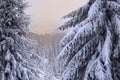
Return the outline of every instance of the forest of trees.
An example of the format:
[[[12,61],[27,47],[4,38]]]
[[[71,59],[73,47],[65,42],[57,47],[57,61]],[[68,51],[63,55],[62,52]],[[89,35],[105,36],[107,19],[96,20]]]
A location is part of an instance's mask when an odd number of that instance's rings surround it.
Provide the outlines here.
[[[44,34],[40,34],[30,33],[30,34],[29,38],[35,40],[37,44],[37,48],[39,49],[35,50],[39,52],[35,53],[42,58],[41,59],[44,61],[42,62],[38,62],[36,58],[36,60],[39,66],[40,64],[41,66],[40,70],[43,70],[44,74],[45,73],[43,77],[45,78],[42,80],[55,80],[59,79],[62,73],[64,68],[63,66],[63,62],[58,62],[57,57],[61,50],[61,48],[59,44],[60,41],[65,34],[66,33],[56,33]]]
[[[66,23],[59,27],[60,30],[64,30],[72,27],[69,32],[65,35],[65,33],[63,33],[39,34],[31,33],[28,28],[29,24],[29,17],[26,15],[24,10],[28,7],[28,2],[25,0],[0,0],[0,80],[120,80],[120,0],[89,0],[87,4],[80,8],[72,12],[65,16],[63,17],[69,19]]]

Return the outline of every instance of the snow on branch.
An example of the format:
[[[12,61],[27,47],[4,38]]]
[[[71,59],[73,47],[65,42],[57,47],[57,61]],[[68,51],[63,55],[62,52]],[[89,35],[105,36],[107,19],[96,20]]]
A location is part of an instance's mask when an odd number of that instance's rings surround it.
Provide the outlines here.
[[[64,36],[62,40],[61,39],[60,44],[63,48],[68,42],[70,42],[78,31],[78,30],[87,25],[88,25],[89,28],[89,25],[88,24],[90,23],[101,16],[101,13],[97,14],[93,14],[93,16],[91,17],[86,18],[86,19],[79,24],[74,27],[76,28],[74,28]]]
[[[100,0],[96,0],[90,7],[89,11],[88,12],[88,16],[94,16],[94,14],[98,14],[102,8],[104,4],[104,1]]]
[[[92,38],[95,36],[95,32],[96,28],[95,27],[97,26],[94,27],[92,23],[87,23],[87,24],[80,28],[79,29],[78,31],[73,38],[74,39],[70,41],[61,52],[59,56],[59,58],[61,58],[66,57],[66,56],[71,54],[75,52],[73,51],[76,51],[86,43]]]
[[[112,1],[108,1],[107,4],[107,8],[111,11],[113,11],[119,15],[120,15],[120,4],[116,2]]]
[[[68,65],[67,69],[66,70],[63,75],[63,77],[65,79],[62,80],[74,80],[74,77],[72,76],[75,76],[78,69],[86,65],[87,64],[83,64],[84,62],[85,60],[86,62],[86,59],[90,58],[90,57],[94,52],[96,48],[97,44],[96,38],[98,37],[95,37],[87,43],[78,53],[74,56]],[[68,76],[66,77],[64,77],[64,76]]]
[[[104,66],[100,60],[100,58],[96,58],[98,59],[91,59],[88,64],[85,75],[84,80],[90,80],[88,79],[95,80],[110,80],[108,79],[106,74],[107,74],[105,71]]]
[[[104,14],[100,12],[100,13],[94,16],[94,19],[92,15],[92,18],[88,17],[83,23],[84,23],[82,26],[82,23],[76,26],[73,30],[76,29],[76,31],[74,31],[74,36],[73,34],[71,40],[68,41],[70,42],[65,42],[67,43],[63,45],[66,45],[61,52],[58,57],[60,59],[65,58],[69,55],[73,55],[70,61],[69,63],[68,61],[68,67],[64,73],[62,79],[63,80],[67,80],[74,79],[76,72],[78,69],[82,64],[83,63],[85,63],[82,61],[86,61],[84,60],[89,58],[86,56],[92,56],[90,55],[94,53],[95,45],[93,49],[92,48],[92,44],[96,45],[97,44],[97,40],[94,38],[96,35],[97,30],[98,32],[98,27],[102,26],[103,25],[104,25],[103,21],[104,17]],[[94,41],[96,42],[92,41],[94,43],[89,44],[90,40],[96,40]],[[71,34],[67,34],[67,36],[71,36]],[[91,48],[91,51],[86,51],[90,49]],[[88,53],[92,52],[91,53],[91,54]],[[94,21],[95,19],[95,23]],[[99,21],[99,25],[98,23]],[[88,48],[89,46],[90,48]],[[80,50],[80,54],[79,52]],[[77,63],[79,64],[76,64]]]
[[[65,18],[69,18],[76,17],[80,15],[82,16],[83,15],[86,13],[87,14],[89,9],[91,5],[94,1],[95,0],[89,0],[89,2],[85,5],[84,6],[79,8],[80,9],[75,10],[64,16],[62,17]]]
[[[82,21],[87,17],[87,14],[85,13],[81,15],[80,15],[69,20],[59,27],[60,29],[62,26],[63,30],[69,28],[74,27]]]
[[[104,5],[105,2],[100,0],[96,0],[90,7],[89,5],[89,9],[85,9],[87,8],[84,9],[88,11],[87,12],[83,11],[80,12],[82,13],[77,14],[79,15],[69,20],[59,27],[58,29],[63,30],[64,30],[70,27],[73,27],[82,21],[86,18],[88,17],[86,16],[90,17],[95,16],[97,13],[98,15],[100,11]]]
[[[120,17],[119,19],[120,16],[116,14],[112,19],[112,24],[114,24],[115,28],[115,32],[118,36],[120,33]]]
[[[88,63],[85,71],[85,75],[83,80],[88,80],[89,76],[92,80],[94,78],[93,73],[94,75],[94,69],[96,65],[97,61],[97,58],[98,52],[96,51],[93,56],[92,56],[90,61]],[[99,44],[98,46],[100,46]]]
[[[106,67],[106,69],[105,69],[104,73],[106,73],[104,76],[106,76],[107,78],[106,80],[114,80],[112,79],[112,74],[111,74],[111,60],[110,60],[111,52],[113,52],[111,51],[112,50],[111,47],[112,47],[112,40],[111,39],[112,39],[111,33],[108,26],[107,26],[107,34],[106,34],[106,38],[104,43],[103,48],[100,54],[100,58],[101,58],[101,60],[104,64],[103,64],[104,66],[101,67]],[[100,76],[98,75],[99,80],[103,80],[103,79],[99,78]],[[98,67],[99,67],[99,66]],[[96,71],[97,72],[97,71]],[[99,73],[98,74],[99,74]],[[104,79],[105,80],[105,79]]]
[[[115,32],[118,36],[118,39],[116,48],[115,48],[113,57],[115,58],[119,58],[120,51],[119,53],[120,49],[120,20],[119,15],[115,15],[112,19],[112,23],[114,23],[116,28],[115,27]]]
[[[105,42],[104,43],[103,48],[101,52],[102,60],[105,61],[105,65],[110,64],[110,62],[111,50],[112,42],[111,37],[112,39],[111,33],[109,29],[107,29],[107,33]]]
[[[74,18],[65,23],[57,29],[63,30],[68,29],[66,28],[74,26],[75,23],[78,23],[76,22],[80,20],[80,22],[84,20],[86,17],[87,19],[87,15],[89,17],[93,17],[98,14],[99,14],[100,10],[102,7],[104,3],[104,1],[98,0],[96,0],[91,6],[90,5],[88,9],[86,9],[86,6],[85,9],[86,10],[88,11],[86,12],[81,10],[81,14],[77,14],[80,16],[75,16],[78,18],[76,19]],[[82,9],[82,8],[81,7],[81,9]],[[89,8],[90,8],[90,9],[89,10]],[[82,20],[82,18],[83,18],[83,19]]]
[[[109,79],[108,79],[105,71],[104,66],[101,62],[100,59],[97,59],[96,68],[95,72],[96,76],[97,79],[100,80],[111,80]]]
[[[81,7],[77,10],[73,11],[68,14],[62,17],[64,18],[68,18],[75,17],[81,15],[82,15],[88,12],[90,5],[91,4],[87,4],[85,5],[82,7]]]

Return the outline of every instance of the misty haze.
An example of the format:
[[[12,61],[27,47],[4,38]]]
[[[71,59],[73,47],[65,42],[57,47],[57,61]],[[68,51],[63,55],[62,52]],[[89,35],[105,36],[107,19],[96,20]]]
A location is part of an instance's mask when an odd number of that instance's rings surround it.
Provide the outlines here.
[[[0,80],[120,80],[120,0],[0,0]]]

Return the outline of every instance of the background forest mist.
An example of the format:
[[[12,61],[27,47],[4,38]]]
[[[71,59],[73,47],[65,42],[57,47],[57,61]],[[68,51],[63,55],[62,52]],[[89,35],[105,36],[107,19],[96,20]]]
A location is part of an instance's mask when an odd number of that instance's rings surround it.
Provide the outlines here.
[[[43,75],[45,76],[42,78],[45,78],[40,80],[49,80],[47,79],[52,80],[57,80],[61,75],[64,68],[62,63],[63,63],[62,61],[60,62],[57,61],[57,57],[61,50],[62,49],[59,44],[60,41],[65,34],[65,32],[61,32],[63,33],[56,33],[42,34],[30,33],[29,36],[30,34],[29,38],[34,40],[35,42],[36,40],[37,46],[37,50],[36,50],[37,52],[34,56],[33,54],[33,58],[34,58],[38,59],[35,56],[36,54],[40,56],[41,58],[41,60],[40,61],[36,60],[35,64],[36,64],[40,65],[40,69],[45,73]]]

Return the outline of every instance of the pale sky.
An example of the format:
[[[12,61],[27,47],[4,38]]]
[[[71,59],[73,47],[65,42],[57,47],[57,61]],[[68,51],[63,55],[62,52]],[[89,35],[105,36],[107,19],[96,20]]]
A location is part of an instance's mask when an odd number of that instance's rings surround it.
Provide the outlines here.
[[[58,26],[62,23],[62,18],[61,20],[62,16],[63,16],[68,13],[76,9],[85,4],[86,4],[87,0],[29,0],[31,7],[30,7],[26,10],[27,12],[27,14],[29,14],[31,18],[30,30],[33,32],[38,33],[47,33],[55,31]]]

